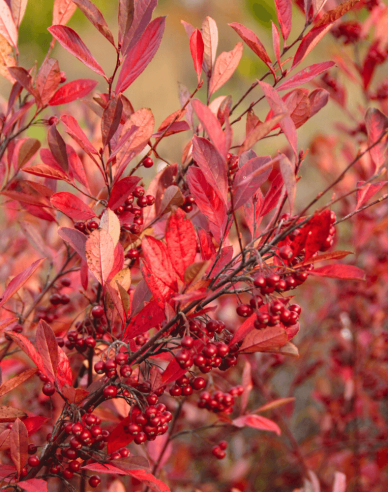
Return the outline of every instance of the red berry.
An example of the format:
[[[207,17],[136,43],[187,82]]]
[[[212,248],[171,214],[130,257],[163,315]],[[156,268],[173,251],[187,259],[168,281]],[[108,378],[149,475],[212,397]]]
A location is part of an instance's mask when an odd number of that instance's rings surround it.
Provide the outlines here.
[[[36,456],[30,456],[28,459],[28,465],[32,467],[35,467],[39,466],[40,462],[39,458]]]
[[[61,302],[61,295],[57,293],[53,293],[55,294],[51,294],[49,298],[50,303],[54,305],[59,305]]]
[[[170,395],[175,397],[176,396],[180,396],[182,392],[182,388],[176,385],[169,389],[169,391]]]
[[[137,199],[137,204],[140,208],[144,208],[148,206],[148,200],[146,196],[142,196]]]
[[[191,336],[184,336],[181,341],[181,346],[187,349],[189,349],[193,346],[194,340]]]
[[[97,374],[103,374],[105,371],[105,364],[104,362],[100,360],[94,365],[94,369]]]
[[[137,198],[144,196],[145,192],[144,188],[141,186],[136,186],[133,192],[133,196]]]
[[[64,71],[60,71],[60,83],[62,83],[66,82],[67,78],[66,73]]]
[[[236,309],[237,314],[242,317],[248,317],[252,315],[253,311],[251,306],[247,304],[240,304]]]
[[[91,487],[95,488],[99,485],[101,481],[100,477],[96,475],[92,475],[89,479],[89,481],[88,482]]]
[[[136,444],[140,444],[145,442],[147,439],[147,437],[145,433],[144,432],[140,432],[139,434],[135,436],[134,441]]]
[[[102,318],[104,315],[104,309],[102,306],[98,305],[97,305],[92,308],[91,313],[93,317],[93,318],[98,319]]]
[[[266,279],[263,275],[259,274],[261,275],[257,275],[253,282],[255,287],[260,288],[262,288],[266,286]]]
[[[91,221],[89,221],[87,225],[90,230],[93,230],[98,229],[99,226],[97,222],[93,220]]]
[[[155,202],[155,197],[152,195],[146,195],[147,201],[148,206],[152,206]]]
[[[53,383],[49,382],[48,382],[43,386],[42,390],[43,394],[44,394],[47,396],[52,396],[56,391],[55,387],[54,387]]]
[[[83,432],[84,428],[82,424],[80,423],[76,423],[74,424],[73,425],[71,431],[73,435],[78,436]]]
[[[79,222],[75,222],[74,225],[75,229],[79,230],[81,232],[85,232],[86,230],[86,226],[84,222],[78,221]]]
[[[102,430],[100,426],[98,425],[92,425],[90,429],[91,435],[95,438],[96,438],[102,434]]]
[[[130,248],[126,254],[126,258],[133,260],[134,260],[138,259],[140,255],[138,250],[134,248],[131,249]]]
[[[286,260],[289,260],[294,257],[293,256],[294,254],[292,249],[289,245],[285,245],[280,248],[279,249],[279,253],[280,257]]]
[[[52,116],[48,119],[48,123],[50,126],[54,125],[58,122],[58,118],[56,116]]]
[[[69,469],[73,472],[77,472],[80,468],[81,463],[78,461],[74,460],[69,463]]]
[[[127,365],[124,365],[120,367],[120,375],[125,378],[126,378],[130,377],[132,373],[132,369],[131,366]]]
[[[218,445],[221,450],[226,450],[228,445],[227,441],[220,441]]]
[[[302,309],[301,308],[298,304],[293,304],[291,305],[290,305],[288,309],[291,311],[292,311],[298,314],[299,316],[300,314]]]
[[[36,445],[31,443],[31,444],[28,445],[28,454],[32,455],[36,453],[37,451],[37,447]]]
[[[119,450],[120,456],[124,458],[129,456],[129,450],[126,448],[122,448]]]
[[[116,364],[121,366],[124,365],[127,360],[128,356],[128,354],[126,353],[118,353],[117,355],[116,353],[115,360]]]
[[[67,480],[69,480],[74,476],[74,472],[72,471],[68,468],[64,469],[62,473],[63,477]]]
[[[143,166],[146,168],[151,168],[153,165],[154,164],[152,158],[149,156],[147,156],[143,161]]]
[[[207,382],[206,381],[203,377],[195,377],[191,383],[192,388],[196,390],[203,390],[206,386]]]
[[[132,234],[137,235],[140,233],[141,229],[141,227],[137,224],[134,223],[129,226],[129,230]]]
[[[87,336],[84,340],[85,345],[90,348],[94,348],[96,345],[96,340],[91,336]]]
[[[271,273],[266,279],[266,285],[270,287],[276,287],[278,283],[281,279],[279,275],[275,273]]]
[[[63,277],[60,282],[63,287],[70,287],[71,285],[71,280],[67,277]]]
[[[110,385],[106,387],[105,387],[103,391],[103,396],[107,399],[116,397],[117,393],[117,387]]]

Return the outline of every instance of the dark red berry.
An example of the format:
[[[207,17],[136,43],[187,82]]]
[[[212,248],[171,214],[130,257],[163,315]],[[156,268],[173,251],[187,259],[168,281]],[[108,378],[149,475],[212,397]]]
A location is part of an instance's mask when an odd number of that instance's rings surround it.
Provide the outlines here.
[[[117,387],[110,385],[106,387],[105,387],[103,391],[103,396],[108,399],[108,398],[112,398],[116,397],[117,393]]]
[[[89,479],[89,481],[88,482],[91,487],[95,488],[99,485],[101,481],[100,477],[96,475],[92,475]]]
[[[28,459],[28,465],[32,467],[35,467],[39,466],[40,462],[39,458],[36,456],[30,456]]]
[[[154,163],[153,164],[153,159],[149,156],[147,156],[143,161],[143,166],[146,168],[150,168],[152,167]]]
[[[237,314],[242,317],[248,317],[252,315],[253,311],[251,306],[247,304],[240,304],[236,309]]]
[[[145,192],[144,188],[141,186],[136,186],[133,192],[133,196],[137,198],[144,196]]]
[[[102,318],[104,315],[104,309],[102,306],[98,305],[97,305],[92,308],[91,313],[93,317],[93,318],[98,319]]]
[[[54,387],[53,383],[49,382],[48,382],[43,386],[42,390],[43,394],[44,394],[47,396],[52,396],[56,391],[55,387]]]

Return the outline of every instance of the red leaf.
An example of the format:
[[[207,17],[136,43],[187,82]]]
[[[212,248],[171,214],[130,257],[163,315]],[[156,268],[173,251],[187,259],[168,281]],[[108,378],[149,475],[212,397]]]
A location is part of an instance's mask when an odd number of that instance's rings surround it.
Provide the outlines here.
[[[268,83],[258,81],[272,110],[275,115],[277,115],[280,113],[286,113],[286,115],[279,121],[279,125],[285,135],[291,146],[294,153],[297,157],[297,137],[295,125],[288,113],[287,107],[280,97],[276,90]]]
[[[279,427],[276,423],[271,420],[264,417],[257,415],[254,414],[250,415],[245,415],[237,418],[232,421],[233,425],[240,428],[243,427],[249,427],[254,428],[260,430],[264,430],[274,432],[278,435],[280,435],[281,431]]]
[[[369,199],[381,190],[384,185],[388,182],[386,181],[375,183],[369,183],[365,185],[363,180],[357,183],[357,188],[358,186],[356,197],[357,199],[356,210],[360,208],[367,203]]]
[[[20,373],[16,376],[0,385],[0,397],[1,397],[14,389],[34,375],[37,371],[37,369],[33,368],[34,369],[29,369]]]
[[[190,167],[187,173],[187,182],[191,193],[194,197],[197,205],[201,212],[206,216],[213,226],[212,231],[216,236],[216,240],[219,241],[224,230],[227,218],[225,202],[219,197],[217,192],[210,184],[201,170],[197,168]]]
[[[244,205],[244,211],[245,219],[251,234],[252,240],[257,234],[259,225],[261,221],[260,214],[261,209],[263,205],[263,193],[259,190],[256,194],[251,197]]]
[[[100,473],[103,473],[119,475],[127,475],[127,472],[110,463],[99,463],[95,462],[97,463],[92,463],[82,467],[84,469]],[[130,439],[130,443],[133,439],[133,437],[128,437],[120,436],[120,442],[122,443],[126,442],[126,444],[121,444],[117,447],[116,442],[114,446],[109,446],[110,441],[108,441],[109,452],[114,452],[121,447],[125,447],[128,443],[129,445],[128,439]],[[117,428],[112,431],[115,432]],[[122,430],[120,429],[120,430],[122,434]]]
[[[28,492],[47,492],[47,483],[46,481],[41,479],[32,478],[18,483],[17,485],[22,489],[27,491]]]
[[[38,164],[40,165],[31,166],[23,169],[24,172],[38,176],[43,177],[50,179],[61,180],[65,181],[70,182],[70,178],[66,174],[66,173],[57,169],[53,169],[53,168],[45,164]]]
[[[163,242],[150,236],[145,236],[142,241],[142,248],[144,257],[152,273],[156,277],[173,290],[177,290],[177,278],[170,259],[167,248]]]
[[[13,18],[9,7],[5,1],[0,1],[0,33],[13,47],[17,48],[18,31]]]
[[[41,106],[40,96],[37,90],[33,88],[33,83],[32,78],[28,71],[21,67],[9,67],[8,70],[14,79],[24,88],[31,94],[33,95],[36,101],[37,105]]]
[[[50,378],[50,375],[46,373],[46,370],[41,356],[32,343],[23,335],[13,332],[8,332],[7,334],[19,347],[35,364],[41,372],[49,378]]]
[[[165,303],[169,299],[174,295],[175,291],[153,274],[150,266],[144,261],[141,266],[141,270],[145,281],[155,300],[159,307],[164,309]]]
[[[94,155],[98,155],[98,153],[91,143],[89,141],[83,131],[79,126],[78,123],[74,117],[70,115],[62,115],[61,118],[62,123],[65,125],[67,133],[71,136],[86,153],[95,161]]]
[[[62,24],[62,25],[66,24],[76,10],[76,5],[70,0],[55,0],[53,10],[53,24]]]
[[[126,446],[134,440],[134,436],[128,433],[128,426],[132,421],[132,417],[128,416],[122,420],[118,426],[113,429],[110,433],[107,444],[107,450],[109,454],[121,448]],[[123,470],[121,474],[126,474]],[[103,467],[106,465],[101,465],[99,466]],[[95,465],[99,464],[92,464]]]
[[[277,15],[279,22],[283,38],[285,40],[287,39],[290,33],[292,25],[292,0],[275,0]]]
[[[61,86],[54,94],[49,101],[49,105],[52,106],[69,103],[77,99],[82,98],[89,94],[96,86],[99,82],[89,79],[77,79]],[[63,116],[61,118],[63,121]]]
[[[174,358],[173,358],[168,365],[164,371],[162,375],[162,378],[161,383],[164,385],[175,381],[185,374],[186,374],[187,370],[187,368],[181,368],[176,359]]]
[[[88,266],[96,279],[100,284],[104,285],[109,276],[114,264],[114,255],[115,247],[111,236],[107,231],[98,229],[92,232],[87,239],[85,249],[85,254]]]
[[[28,455],[28,435],[27,430],[23,422],[18,418],[17,418],[13,424],[12,428],[9,435],[10,444],[10,448],[11,458],[16,467],[18,477],[20,477],[21,472],[23,468],[27,461]]]
[[[322,267],[316,268],[313,271],[309,272],[311,275],[315,275],[325,277],[341,279],[350,280],[365,280],[365,272],[359,268],[354,266],[341,264],[337,264],[333,265],[327,265]]]
[[[263,201],[262,207],[260,211],[260,217],[263,217],[276,207],[277,204],[282,192],[284,183],[280,171],[273,180],[271,187],[268,191]]]
[[[17,275],[11,280],[0,298],[0,307],[12,297],[29,279],[35,272],[39,267],[45,258],[37,260],[33,263],[26,269],[24,271]]]
[[[109,208],[113,211],[123,204],[128,197],[131,192],[140,180],[141,178],[134,176],[129,176],[118,181],[114,183],[111,192],[107,206]]]
[[[53,25],[47,29],[59,43],[69,52],[77,58],[85,65],[100,75],[105,76],[103,69],[97,62],[89,50],[75,31],[67,26],[59,25]]]
[[[207,139],[200,137],[194,136],[193,141],[193,148],[192,152],[193,158],[210,184],[218,193],[223,202],[227,203],[227,191],[228,187],[227,174],[227,165],[215,148]]]
[[[216,61],[211,78],[210,82],[209,91],[209,95],[211,95],[224,85],[231,77],[236,69],[241,59],[243,50],[243,43],[239,42],[232,51],[228,52],[224,52],[220,54]]]
[[[141,456],[132,456],[122,459],[118,459],[114,460],[114,465],[111,463],[92,463],[82,467],[84,469],[85,469],[102,473],[116,474],[125,475],[129,475],[130,470],[149,469],[149,461],[145,458]]]
[[[59,66],[58,61],[51,58],[47,58],[43,63],[38,72],[36,80],[36,89],[38,90],[43,107],[44,106],[49,103],[49,102],[60,83],[61,78]]]
[[[336,64],[333,62],[329,61],[327,62],[323,62],[311,65],[299,72],[289,79],[278,86],[277,89],[279,91],[288,90],[309,82],[319,75],[325,72]]]
[[[16,472],[16,468],[14,466],[2,464],[0,468],[0,478],[3,479],[9,475],[10,475]],[[9,431],[7,431],[7,434],[9,434]],[[2,434],[3,436],[3,433]]]
[[[203,58],[204,52],[204,44],[201,33],[197,28],[192,34],[190,38],[190,48],[192,59],[193,59],[194,67],[198,77],[198,82],[200,81],[200,77],[202,69]]]
[[[287,333],[282,324],[278,324],[278,325],[259,330],[254,329],[247,334],[240,348],[240,353],[265,352],[270,352],[275,351],[287,343],[288,339]]]
[[[294,57],[293,64],[291,70],[297,66],[310,52],[318,43],[331,28],[331,24],[325,26],[319,27],[315,27],[304,36],[298,48]]]
[[[40,320],[37,328],[36,337],[36,347],[39,353],[42,358],[43,364],[45,368],[45,374],[47,374],[52,382],[54,382],[57,371],[59,359],[58,350],[58,345],[56,340],[55,335],[51,328],[44,320]]]
[[[242,24],[234,22],[234,23],[227,24],[232,27],[241,38],[248,46],[270,69],[273,73],[272,63],[270,58],[265,49],[265,48],[254,32],[253,32]]]
[[[73,0],[73,1],[85,15],[89,20],[108,41],[114,46],[115,46],[113,35],[108,27],[107,23],[99,9],[89,0]]]
[[[105,109],[102,117],[101,124],[102,142],[104,147],[110,142],[116,131],[120,123],[123,107],[120,95],[115,97],[110,100],[108,105]]]
[[[376,167],[376,172],[386,163],[386,149],[388,141],[388,119],[378,108],[369,108],[366,114],[365,122],[368,134],[368,147],[372,145],[385,133],[386,136],[376,145],[370,150],[371,157]]]
[[[72,386],[73,382],[73,378],[71,369],[70,362],[66,354],[62,349],[63,348],[58,347],[58,358],[59,356],[58,362],[57,373],[56,378],[57,376],[57,382],[60,387],[67,385]]]
[[[69,167],[69,174],[73,179],[77,179],[81,184],[83,184],[90,194],[91,194],[88,181],[86,174],[84,165],[79,156],[72,146],[66,145]]]
[[[53,195],[50,201],[51,201],[52,205],[66,215],[75,221],[84,221],[96,217],[96,215],[92,209],[88,206],[79,198],[71,193],[67,192],[61,192]]]
[[[330,229],[331,225],[330,218],[330,211],[325,209],[321,214],[317,214],[303,227],[307,232],[305,246],[305,260],[311,258],[315,253],[319,251],[324,244],[329,234]]]
[[[188,217],[179,207],[175,212],[172,212],[167,223],[166,234],[166,240],[168,252],[173,267],[183,282],[186,268],[194,262],[196,255],[197,239],[194,227]]]
[[[263,138],[271,132],[275,128],[279,126],[278,122],[286,116],[286,113],[281,113],[276,116],[272,118],[273,113],[272,111],[267,115],[267,120],[263,123],[259,121],[257,117],[252,118],[254,122],[257,119],[255,126],[250,130],[249,129],[250,126],[248,116],[247,119],[247,134],[245,139],[242,145],[240,146],[238,154],[240,155],[246,151],[252,148],[254,144]]]
[[[170,125],[168,130],[167,131],[163,130],[158,131],[152,135],[153,138],[157,138],[161,136],[162,135],[165,137],[185,131],[189,130],[190,128],[189,124],[185,121],[176,121]]]
[[[268,178],[272,170],[272,166],[277,159],[271,161],[270,157],[255,157],[244,164],[236,173],[233,183],[233,195],[234,209],[236,210],[245,204],[253,195],[257,193],[260,187]]]
[[[129,474],[146,485],[146,486],[156,492],[171,492],[168,486],[163,482],[154,477],[151,473],[143,469],[139,469],[130,471],[129,470]]]
[[[133,20],[131,25],[126,34],[123,31],[122,48],[122,52],[125,54],[133,48],[133,47],[141,37],[151,20],[153,12],[157,4],[157,0],[137,0],[134,4],[134,9]]]
[[[254,322],[257,317],[255,312],[253,315],[252,315],[244,321],[242,325],[238,328],[233,337],[229,345],[232,345],[239,342],[244,339],[247,335],[249,333],[254,329]]]
[[[160,45],[165,26],[165,17],[160,17],[153,20],[148,26],[141,38],[131,50],[127,54],[121,69],[117,84],[115,89],[116,93],[123,92],[136,80],[145,69],[156,53]]]
[[[82,259],[86,261],[85,250],[86,246],[86,242],[88,238],[85,234],[75,229],[63,227],[58,229],[58,235],[76,251],[80,255]]]
[[[250,393],[253,387],[252,379],[252,375],[251,374],[252,370],[250,362],[247,359],[245,362],[243,373],[242,372],[241,385],[243,386],[244,390],[243,394],[241,396],[241,413],[244,413],[247,407]]]

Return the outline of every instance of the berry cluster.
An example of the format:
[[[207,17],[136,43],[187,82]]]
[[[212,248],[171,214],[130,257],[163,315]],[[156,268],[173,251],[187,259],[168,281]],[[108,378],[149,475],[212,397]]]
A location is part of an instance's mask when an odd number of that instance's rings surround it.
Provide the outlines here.
[[[228,445],[226,441],[222,440],[224,441],[220,441],[217,446],[214,446],[212,450],[212,454],[218,459],[224,459],[226,455],[225,449],[226,450]]]
[[[205,391],[200,394],[200,398],[198,402],[197,407],[202,409],[206,409],[211,412],[216,413],[232,414],[235,400],[238,396],[241,396],[244,390],[243,386],[237,386],[230,389],[229,391],[225,393],[221,391],[216,391],[212,393]]]
[[[170,389],[169,391],[170,395],[175,397],[180,396],[190,396],[194,390],[203,390],[207,384],[206,380],[202,377],[193,377],[189,378],[185,375],[180,377]]]
[[[188,213],[192,211],[193,210],[193,206],[195,203],[195,199],[193,196],[189,195],[184,197],[184,202],[181,206],[181,208],[184,212]]]
[[[172,414],[169,412],[164,404],[158,402],[157,395],[149,395],[147,398],[147,403],[154,402],[148,405],[143,412],[137,405],[133,407],[130,414],[128,423],[124,427],[124,432],[134,437],[134,442],[137,444],[141,444],[147,441],[152,441],[156,439],[156,437],[165,434],[168,430],[168,424],[172,419]]]

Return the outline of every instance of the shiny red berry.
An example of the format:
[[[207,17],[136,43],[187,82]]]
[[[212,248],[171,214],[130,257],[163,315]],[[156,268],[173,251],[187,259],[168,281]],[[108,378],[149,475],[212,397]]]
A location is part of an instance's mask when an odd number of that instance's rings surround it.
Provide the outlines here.
[[[99,485],[101,481],[100,477],[96,475],[92,475],[89,479],[89,481],[88,482],[91,487],[95,488]]]
[[[55,387],[54,387],[53,383],[49,382],[48,382],[43,386],[42,390],[43,394],[44,394],[47,396],[52,396],[56,391]]]
[[[91,313],[93,317],[93,318],[98,319],[102,318],[104,315],[104,309],[102,306],[98,305],[97,305],[92,308]]]
[[[252,315],[253,314],[253,310],[251,306],[247,304],[240,304],[236,309],[237,314],[242,317],[248,317]]]
[[[147,156],[143,161],[143,166],[146,168],[150,168],[152,167],[154,163],[152,158],[149,156]]]

